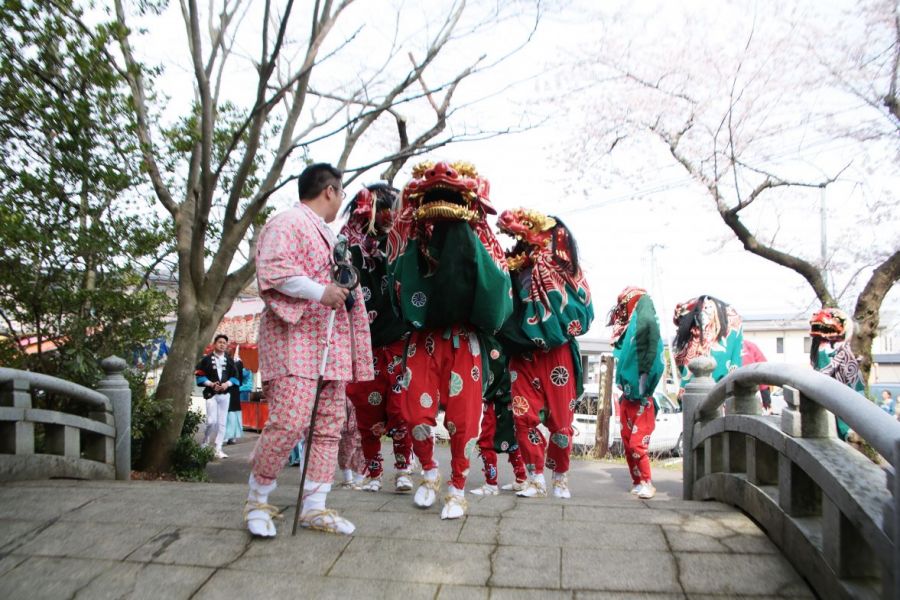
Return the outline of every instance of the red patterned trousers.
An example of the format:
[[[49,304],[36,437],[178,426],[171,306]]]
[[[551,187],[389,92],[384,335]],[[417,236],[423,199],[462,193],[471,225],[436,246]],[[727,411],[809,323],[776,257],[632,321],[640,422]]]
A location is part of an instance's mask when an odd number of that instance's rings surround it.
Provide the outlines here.
[[[338,453],[338,466],[341,470],[349,469],[358,474],[365,474],[366,462],[361,446],[361,435],[358,429],[356,411],[352,403],[347,398],[346,403],[346,413],[347,417],[341,431]],[[349,389],[350,384],[346,387]]]
[[[469,465],[469,458],[474,451],[479,433],[482,399],[481,349],[477,337],[465,329],[456,327],[446,330],[441,329],[417,331],[411,335],[407,353],[407,367],[404,381],[407,385],[407,393],[403,403],[403,415],[411,429],[413,449],[422,464],[423,470],[433,469],[438,465],[434,459],[432,429],[436,424],[436,416],[440,405],[445,406],[445,425],[450,435],[451,459],[451,484],[458,489],[464,489]]]
[[[497,485],[498,479],[498,459],[494,441],[496,432],[497,420],[493,402],[484,402],[481,423],[481,434],[478,441],[479,450],[483,463],[483,471],[486,483],[490,485]],[[524,461],[517,445],[513,450],[507,452],[509,462],[513,469],[516,482],[524,482],[527,476]]]
[[[396,470],[405,470],[409,468],[412,449],[412,442],[406,422],[403,418],[401,403],[405,391],[402,387],[402,357],[406,341],[401,339],[389,345],[373,349],[375,378],[371,381],[347,384],[347,394],[355,408],[358,431],[361,437],[362,450],[366,463],[367,475],[372,478],[381,477],[383,470],[383,458],[381,452],[381,436],[386,435],[392,438]]]
[[[646,406],[641,406],[640,402],[630,401],[623,398],[619,402],[619,410],[621,426],[621,435],[625,456],[634,484],[651,480],[651,471],[648,450],[651,435],[655,428],[655,410],[652,401]]]
[[[512,357],[510,361],[510,372],[512,392],[512,405],[518,442],[527,469],[534,474],[542,474],[545,466],[558,473],[565,473],[569,470],[576,390],[571,351],[567,344],[545,351],[537,351]],[[550,433],[549,447],[539,427],[541,411],[545,412],[545,424]]]

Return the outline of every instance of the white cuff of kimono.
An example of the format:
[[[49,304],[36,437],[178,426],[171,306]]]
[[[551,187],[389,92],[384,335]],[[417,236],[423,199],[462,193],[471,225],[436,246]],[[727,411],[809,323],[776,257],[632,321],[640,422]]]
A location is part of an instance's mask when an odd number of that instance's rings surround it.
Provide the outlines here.
[[[278,291],[286,295],[297,298],[302,298],[318,302],[320,301],[326,287],[306,276],[292,276],[276,287]]]

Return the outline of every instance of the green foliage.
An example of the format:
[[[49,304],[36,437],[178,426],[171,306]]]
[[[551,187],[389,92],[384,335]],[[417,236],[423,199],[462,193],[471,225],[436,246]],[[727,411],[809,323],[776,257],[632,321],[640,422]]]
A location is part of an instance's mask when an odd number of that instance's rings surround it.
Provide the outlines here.
[[[196,440],[196,435],[205,418],[198,412],[188,410],[186,414],[180,437],[177,441],[172,456],[172,471],[179,480],[192,481],[208,481],[208,476],[206,472],[206,465],[214,458],[214,449],[210,447],[201,447]]]
[[[144,370],[129,369],[124,373],[129,382],[132,393],[131,450],[132,467],[136,468],[141,463],[143,455],[143,444],[146,439],[171,419],[172,411],[172,402],[165,399],[157,398],[152,394],[148,394]]]
[[[44,372],[92,387],[102,375],[97,362],[106,355],[127,355],[133,345],[162,334],[162,318],[173,306],[164,293],[146,288],[141,263],[153,263],[170,250],[171,226],[155,216],[139,186],[141,164],[128,92],[109,59],[107,48],[113,28],[105,24],[83,28],[80,10],[71,0],[40,0],[33,2],[10,1],[0,4],[0,121],[0,244],[0,324],[7,334],[0,342],[0,360],[4,365]],[[36,343],[50,341],[61,350],[26,355],[17,341],[30,338]]]

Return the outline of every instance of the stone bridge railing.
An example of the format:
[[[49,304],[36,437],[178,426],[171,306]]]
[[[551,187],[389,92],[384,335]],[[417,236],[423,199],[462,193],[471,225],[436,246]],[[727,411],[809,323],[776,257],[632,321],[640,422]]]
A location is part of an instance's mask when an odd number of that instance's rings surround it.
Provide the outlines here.
[[[900,459],[900,422],[842,384],[806,367],[760,363],[738,369],[715,384],[709,376],[714,366],[712,359],[700,358],[689,365],[695,377],[684,395],[684,499],[716,500],[740,507],[760,525],[821,598],[900,598],[897,579],[900,572],[898,499],[900,486],[894,470]],[[853,447],[835,438],[835,413],[887,460],[886,466],[876,465]],[[759,384],[782,385],[787,406],[780,416],[762,416],[757,392]]]
[[[100,363],[106,374],[96,391],[55,377],[7,368],[0,368],[0,481],[62,477],[93,479],[129,479],[131,466],[130,434],[131,424],[131,392],[123,373],[126,361],[111,356]],[[34,394],[48,393],[65,400],[63,404],[70,408],[79,405],[87,408],[88,417],[34,407]]]

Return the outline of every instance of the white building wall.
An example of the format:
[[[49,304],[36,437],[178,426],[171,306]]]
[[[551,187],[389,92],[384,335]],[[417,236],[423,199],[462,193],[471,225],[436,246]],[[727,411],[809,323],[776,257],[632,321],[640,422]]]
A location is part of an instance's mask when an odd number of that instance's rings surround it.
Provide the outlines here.
[[[745,328],[744,333],[744,339],[754,342],[761,350],[769,362],[788,364],[809,365],[809,339],[808,332],[787,329],[779,330],[752,331]],[[779,345],[779,337],[782,341]]]

